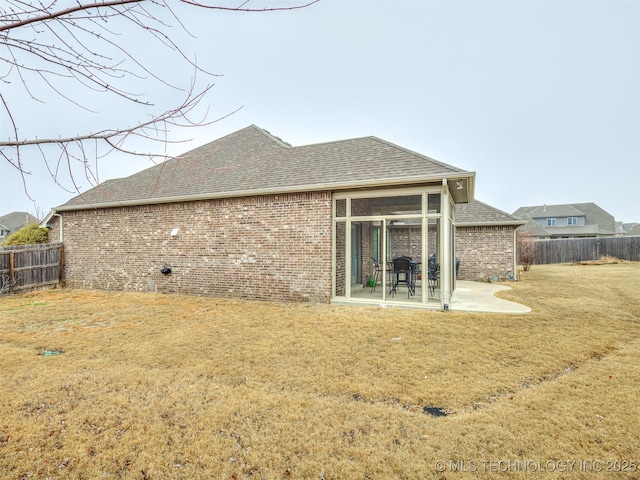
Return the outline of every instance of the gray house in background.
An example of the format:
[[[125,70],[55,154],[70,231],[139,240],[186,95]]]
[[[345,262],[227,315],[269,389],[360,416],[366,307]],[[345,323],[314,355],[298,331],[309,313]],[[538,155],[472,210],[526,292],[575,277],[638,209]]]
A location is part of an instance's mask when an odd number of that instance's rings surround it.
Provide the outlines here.
[[[633,222],[629,223],[623,222],[616,222],[616,234],[619,236],[629,235],[630,236],[635,236],[640,235],[640,223]]]
[[[522,207],[514,212],[513,216],[527,222],[522,229],[530,232],[533,236],[543,239],[557,238],[598,237],[614,236],[616,232],[616,224],[613,216],[594,203],[576,203],[575,204],[547,205]]]
[[[626,231],[625,235],[632,236],[640,236],[640,224],[634,224]]]
[[[13,212],[11,213],[0,217],[0,243],[21,228],[31,223],[38,223],[38,220],[32,215],[26,212]]]

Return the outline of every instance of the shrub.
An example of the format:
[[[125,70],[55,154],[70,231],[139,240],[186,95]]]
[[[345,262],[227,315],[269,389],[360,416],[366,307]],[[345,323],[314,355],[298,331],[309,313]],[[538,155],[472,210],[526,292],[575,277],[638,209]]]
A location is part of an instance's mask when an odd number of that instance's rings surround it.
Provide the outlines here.
[[[39,227],[38,223],[30,223],[9,236],[1,245],[5,246],[24,245],[48,243],[48,229]]]
[[[538,241],[532,236],[530,232],[518,230],[516,233],[516,248],[518,260],[523,266],[524,271],[529,271],[535,259],[536,253],[538,249]]]

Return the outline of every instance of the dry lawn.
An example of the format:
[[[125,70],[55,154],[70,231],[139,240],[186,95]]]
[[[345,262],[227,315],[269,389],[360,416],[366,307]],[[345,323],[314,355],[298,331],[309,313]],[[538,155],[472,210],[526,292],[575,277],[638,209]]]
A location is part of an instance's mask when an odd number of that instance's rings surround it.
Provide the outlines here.
[[[273,303],[155,294],[70,290],[47,291],[0,298],[0,479],[80,479],[117,478],[146,479],[267,479],[506,478],[640,478],[640,262],[598,265],[535,266],[500,296],[529,305],[533,311],[526,315],[483,314]],[[437,417],[423,413],[423,406],[443,408],[450,415]]]

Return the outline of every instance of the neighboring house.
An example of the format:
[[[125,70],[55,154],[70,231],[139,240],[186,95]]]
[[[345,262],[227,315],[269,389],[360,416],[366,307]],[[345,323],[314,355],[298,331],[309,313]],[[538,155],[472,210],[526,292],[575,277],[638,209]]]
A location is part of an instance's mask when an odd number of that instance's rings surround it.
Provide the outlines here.
[[[640,236],[640,224],[631,224],[634,226],[632,226],[627,230],[626,235],[629,236]]]
[[[542,239],[559,238],[594,237],[614,236],[617,230],[614,217],[594,203],[574,203],[576,204],[549,205],[522,207],[514,212],[513,216],[526,221],[523,230],[531,232],[532,235]]]
[[[53,238],[63,239],[65,247],[64,281],[71,287],[198,294],[243,298],[324,303],[391,304],[447,308],[455,285],[455,206],[473,201],[475,174],[440,162],[373,136],[297,147],[293,147],[254,124],[166,162],[125,178],[108,181],[54,209],[46,220]],[[406,289],[391,297],[388,272],[382,275],[380,288],[368,288],[373,271],[371,257],[409,255],[421,261],[435,255],[441,268],[434,290],[418,287],[414,296]],[[471,269],[472,261],[465,256],[466,267]]]
[[[492,278],[503,280],[514,278],[516,271],[516,230],[526,222],[477,200],[468,203],[456,205],[456,255],[460,260],[459,279],[480,280],[486,280]]]
[[[0,217],[0,244],[10,236],[21,228],[31,223],[36,223],[39,221],[34,216],[26,212],[14,212]]]
[[[621,222],[616,222],[616,229],[617,235],[621,236],[628,235],[639,235],[640,233],[638,230],[634,230],[634,228],[639,226],[640,224],[633,222],[629,223]],[[633,231],[638,233],[632,233]]]

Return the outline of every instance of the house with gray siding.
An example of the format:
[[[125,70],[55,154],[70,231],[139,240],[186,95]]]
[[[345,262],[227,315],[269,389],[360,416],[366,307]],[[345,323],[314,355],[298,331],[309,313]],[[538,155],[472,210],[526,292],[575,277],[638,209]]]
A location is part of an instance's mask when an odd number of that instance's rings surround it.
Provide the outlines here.
[[[32,215],[26,212],[11,212],[11,213],[0,216],[0,244],[11,235],[23,227],[32,223],[38,223],[38,220]]]
[[[455,167],[373,136],[296,147],[253,125],[126,178],[109,180],[55,208],[47,218],[51,238],[61,239],[65,246],[64,282],[70,287],[212,295],[223,297],[342,304],[399,305],[446,310],[456,285],[455,260],[457,247],[464,260],[463,273],[475,278],[482,271],[473,266],[472,251],[456,242],[456,236],[466,229],[490,228],[498,249],[508,254],[499,267],[505,274],[512,269],[513,230],[517,221],[502,212],[488,214],[482,203],[460,214],[466,222],[455,225],[459,207],[474,201],[475,173]],[[399,277],[393,266],[394,257],[412,257],[412,289],[403,283],[394,292],[392,286]],[[427,262],[431,258],[439,265],[438,274],[427,287]],[[378,259],[380,271],[376,273],[373,259]]]
[[[594,203],[576,203],[574,204],[548,205],[522,207],[515,211],[512,215],[527,222],[522,229],[541,239],[558,238],[597,237],[614,236],[617,231],[614,217]]]
[[[640,224],[634,224],[634,225],[630,227],[628,231],[627,230],[626,235],[631,236],[640,236]]]
[[[616,226],[617,228],[616,233],[620,236],[627,235],[632,236],[636,236],[640,234],[640,224],[633,222],[629,223],[623,222],[616,222]]]

